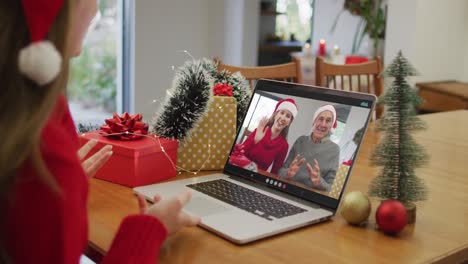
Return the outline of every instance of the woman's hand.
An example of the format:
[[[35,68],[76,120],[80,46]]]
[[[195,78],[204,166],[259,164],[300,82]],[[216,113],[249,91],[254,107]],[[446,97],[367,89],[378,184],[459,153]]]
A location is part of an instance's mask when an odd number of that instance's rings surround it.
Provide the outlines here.
[[[195,226],[200,222],[200,218],[183,212],[182,209],[184,205],[188,203],[191,198],[191,191],[186,191],[181,193],[177,197],[165,200],[161,200],[161,196],[156,195],[153,200],[154,204],[149,207],[147,205],[145,199],[142,195],[138,195],[138,201],[140,213],[145,214],[151,215],[159,219],[166,228],[169,235],[174,233],[184,227]]]
[[[300,156],[301,155],[297,154],[293,161],[291,163],[288,169],[287,176],[288,179],[290,179],[294,177],[301,166],[304,164],[305,160],[304,158],[300,158]]]
[[[314,159],[314,167],[311,166],[310,163],[307,163],[307,167],[309,174],[309,176],[313,184],[313,186],[318,186],[320,182],[320,168],[316,159]]]
[[[254,139],[254,143],[256,144],[264,137],[265,133],[265,127],[268,122],[268,117],[264,116],[260,121],[258,125]]]
[[[83,161],[83,160],[92,149],[96,146],[97,142],[96,140],[90,140],[78,150],[78,157],[82,162],[82,166],[85,172],[89,177],[93,177],[96,173],[107,161],[111,157],[112,153],[112,145],[106,145],[93,155],[87,159]]]

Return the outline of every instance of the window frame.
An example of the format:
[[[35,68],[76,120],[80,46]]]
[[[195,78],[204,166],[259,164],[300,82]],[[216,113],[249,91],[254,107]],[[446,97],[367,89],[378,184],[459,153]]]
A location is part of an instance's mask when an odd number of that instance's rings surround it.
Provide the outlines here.
[[[121,55],[119,60],[118,69],[120,77],[119,78],[119,85],[117,93],[117,111],[121,113],[126,112],[134,113],[134,43],[135,7],[135,1],[129,0],[121,0],[121,16],[122,20],[121,29]]]

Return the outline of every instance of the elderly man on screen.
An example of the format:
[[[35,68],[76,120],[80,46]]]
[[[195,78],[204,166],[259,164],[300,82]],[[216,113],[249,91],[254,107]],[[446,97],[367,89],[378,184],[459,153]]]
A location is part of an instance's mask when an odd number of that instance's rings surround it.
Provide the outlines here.
[[[312,134],[301,136],[295,142],[288,155],[286,160],[278,173],[280,177],[292,180],[322,191],[329,191],[332,185],[338,169],[339,163],[339,156],[340,150],[338,145],[330,140],[330,136],[334,131],[337,125],[337,117],[335,108],[331,105],[326,104],[317,109],[313,117]]]

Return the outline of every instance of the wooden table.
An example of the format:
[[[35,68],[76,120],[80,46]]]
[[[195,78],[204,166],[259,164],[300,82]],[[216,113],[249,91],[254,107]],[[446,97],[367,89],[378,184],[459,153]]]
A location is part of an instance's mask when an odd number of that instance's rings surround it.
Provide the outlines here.
[[[455,81],[445,81],[441,82],[437,82],[417,83],[416,85],[419,89],[419,94],[426,102],[420,106],[419,109],[425,112],[432,112],[447,111],[463,109],[468,109],[468,83],[463,83]]]
[[[418,204],[416,224],[406,227],[397,237],[387,236],[375,229],[375,209],[378,205],[378,201],[372,200],[373,208],[368,227],[355,227],[347,224],[338,212],[332,220],[242,246],[235,245],[201,228],[186,229],[168,238],[160,254],[160,263],[347,263],[351,262],[368,263],[416,263],[427,262],[454,263],[468,258],[468,110],[425,115],[421,117],[429,124],[429,130],[416,133],[415,138],[427,149],[431,156],[431,160],[427,167],[418,169],[417,173],[427,184],[429,192],[428,200]],[[90,248],[102,253],[109,249],[120,221],[125,215],[137,212],[137,204],[131,189],[92,178],[90,188],[89,211],[89,225],[90,229],[89,242]],[[376,174],[376,169],[369,166],[369,156],[373,147],[377,143],[378,135],[371,127],[366,136],[356,164],[351,176],[347,191],[359,190],[366,192],[370,181]],[[191,177],[186,174],[177,178]]]

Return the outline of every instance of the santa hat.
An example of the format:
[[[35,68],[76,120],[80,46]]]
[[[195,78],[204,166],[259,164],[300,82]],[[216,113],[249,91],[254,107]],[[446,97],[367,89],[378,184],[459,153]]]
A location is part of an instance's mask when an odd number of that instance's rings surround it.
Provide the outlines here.
[[[278,102],[275,108],[274,112],[276,112],[280,110],[287,110],[291,112],[294,118],[296,117],[298,113],[298,109],[296,104],[294,100],[292,99],[288,98],[278,101]]]
[[[332,113],[333,117],[333,124],[331,129],[330,130],[331,133],[333,133],[337,126],[337,118],[336,111],[335,107],[329,104],[325,105],[324,105],[318,108],[314,114],[313,119],[313,124],[315,123],[316,119],[320,114],[321,113],[325,111],[329,111]]]
[[[51,27],[63,5],[64,0],[21,0],[23,9],[30,35],[30,44],[20,50],[18,59],[19,69],[21,73],[36,83],[41,86],[48,84],[54,80],[60,72],[62,59],[60,54],[55,47],[53,43],[45,39]]]

